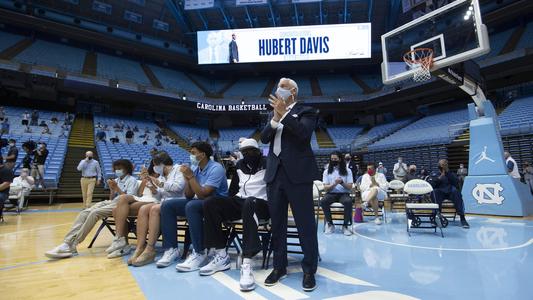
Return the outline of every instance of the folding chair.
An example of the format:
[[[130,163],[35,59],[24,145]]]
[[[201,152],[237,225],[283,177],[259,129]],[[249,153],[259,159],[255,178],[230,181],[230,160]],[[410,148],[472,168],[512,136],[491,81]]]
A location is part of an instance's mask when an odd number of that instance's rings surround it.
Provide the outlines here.
[[[238,254],[242,254],[242,245],[243,223],[241,218],[240,220],[230,221],[224,224],[225,227],[228,228],[228,236],[226,248],[227,249],[233,244]],[[270,220],[258,220],[258,233],[261,239],[263,259],[262,266],[264,268],[266,268],[266,264],[267,256],[271,238]],[[242,255],[239,255],[239,259],[237,261],[237,268],[239,265],[242,260]]]
[[[407,231],[409,236],[411,236],[410,231],[411,228],[429,229],[433,229],[435,233],[436,233],[438,227],[442,237],[444,237],[442,228],[447,226],[447,219],[440,214],[438,204],[430,200],[430,202],[420,201],[420,199],[425,199],[418,196],[430,195],[434,188],[426,181],[418,179],[413,179],[406,183],[403,191],[414,197],[409,199],[405,206],[407,222]]]
[[[107,228],[114,237],[116,235],[116,231],[115,227],[116,225],[115,221],[113,217],[107,217],[109,218],[104,218],[101,223],[91,241],[88,247],[88,248],[92,248],[93,245],[103,228]],[[137,216],[130,216],[127,218],[128,228],[128,237],[130,239],[136,239],[136,224]],[[132,236],[129,235],[131,233],[134,235]]]

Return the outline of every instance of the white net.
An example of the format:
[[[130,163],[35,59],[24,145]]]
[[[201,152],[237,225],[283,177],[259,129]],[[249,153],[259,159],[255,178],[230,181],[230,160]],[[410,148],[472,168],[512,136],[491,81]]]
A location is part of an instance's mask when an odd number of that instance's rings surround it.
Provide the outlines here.
[[[404,62],[408,65],[410,69],[414,71],[413,76],[413,80],[416,82],[422,82],[430,80],[431,76],[430,69],[433,62],[433,50],[428,48],[420,48],[412,51],[407,52],[404,56]]]

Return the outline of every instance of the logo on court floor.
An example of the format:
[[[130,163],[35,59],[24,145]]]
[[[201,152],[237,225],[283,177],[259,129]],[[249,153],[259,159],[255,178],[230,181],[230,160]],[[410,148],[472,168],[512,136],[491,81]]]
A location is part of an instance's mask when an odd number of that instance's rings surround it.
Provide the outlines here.
[[[501,205],[505,198],[501,194],[503,188],[500,183],[495,183],[493,184],[477,184],[472,191],[472,196],[477,200],[478,204],[494,204]]]
[[[474,157],[478,158],[476,162],[475,163],[476,165],[483,161],[489,161],[493,163],[495,162],[495,160],[489,157],[488,158],[487,151],[487,146],[484,146],[483,150]]]

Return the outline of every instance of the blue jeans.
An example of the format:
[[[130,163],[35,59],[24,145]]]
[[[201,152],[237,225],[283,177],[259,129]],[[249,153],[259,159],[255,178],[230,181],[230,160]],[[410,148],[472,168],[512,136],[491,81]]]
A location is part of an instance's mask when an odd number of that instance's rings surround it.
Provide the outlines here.
[[[192,241],[193,247],[196,252],[201,252],[204,250],[203,241],[203,200],[193,199],[176,198],[164,200],[161,206],[161,230],[163,237],[163,249],[176,248],[177,246],[177,222],[176,218],[179,216],[186,216],[188,223],[190,236]]]

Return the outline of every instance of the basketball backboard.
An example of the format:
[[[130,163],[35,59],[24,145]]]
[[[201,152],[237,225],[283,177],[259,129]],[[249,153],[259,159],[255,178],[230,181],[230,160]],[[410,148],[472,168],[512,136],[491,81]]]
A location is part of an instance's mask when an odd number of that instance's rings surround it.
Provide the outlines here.
[[[432,71],[483,55],[490,51],[487,29],[482,23],[478,0],[457,0],[395,29],[381,36],[383,57],[382,68],[382,78],[384,84],[391,84],[411,78],[414,74],[414,69],[409,68],[403,60],[404,54],[417,48],[429,48],[433,50],[433,64],[430,70]]]

